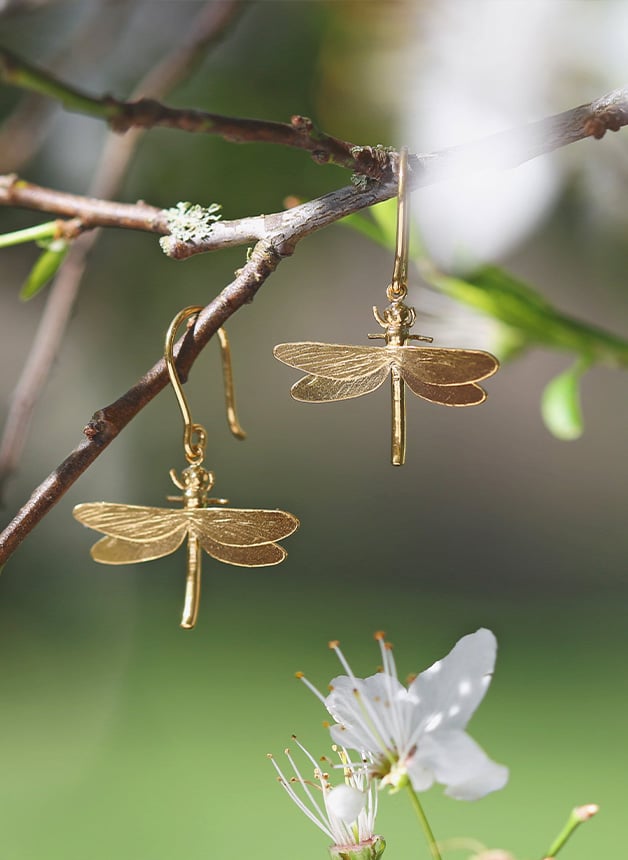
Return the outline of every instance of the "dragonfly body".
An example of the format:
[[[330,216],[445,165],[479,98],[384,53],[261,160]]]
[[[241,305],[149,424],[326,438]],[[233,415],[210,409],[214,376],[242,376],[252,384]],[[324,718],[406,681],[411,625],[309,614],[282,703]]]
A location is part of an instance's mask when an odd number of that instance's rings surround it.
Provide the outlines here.
[[[308,373],[291,388],[293,398],[306,402],[325,402],[348,399],[364,395],[380,387],[390,372],[392,409],[392,461],[395,466],[405,462],[405,382],[417,396],[435,403],[451,406],[477,405],[486,399],[486,392],[476,383],[494,374],[499,366],[494,356],[484,351],[411,346],[408,341],[417,340],[431,342],[431,338],[409,333],[416,318],[415,310],[405,305],[402,299],[393,299],[383,312],[373,307],[374,317],[385,331],[368,337],[385,340],[384,347],[352,346],[307,342],[277,345],[274,350],[275,357],[289,365]]]
[[[292,534],[299,525],[298,519],[286,511],[272,510],[226,508],[227,500],[207,498],[215,478],[199,464],[194,463],[182,471],[180,479],[174,470],[170,471],[171,478],[184,495],[177,497],[167,497],[172,501],[183,501],[183,508],[159,508],[101,502],[76,505],[73,512],[77,521],[106,535],[91,548],[91,555],[98,562],[117,565],[156,559],[174,552],[187,539],[187,567],[185,600],[181,626],[187,629],[194,627],[198,613],[201,585],[201,549],[216,559],[229,564],[250,567],[275,565],[283,561],[288,553],[275,542]]]
[[[183,471],[181,480],[177,477],[176,470],[172,469],[169,474],[174,484],[183,491],[183,497],[168,497],[168,501],[183,501],[185,510],[195,510],[205,507],[209,504],[227,504],[226,500],[208,499],[207,494],[213,485],[213,475],[201,467],[192,465]],[[196,623],[200,605],[202,558],[200,542],[193,530],[188,530],[186,585],[181,627],[185,629],[192,629]]]
[[[432,338],[410,334],[410,330],[416,319],[416,313],[414,309],[407,306],[400,301],[391,303],[382,316],[376,306],[372,307],[375,320],[384,328],[384,333],[369,335],[370,340],[384,338],[386,347],[405,347],[408,341],[412,339],[431,342]],[[405,462],[406,430],[405,388],[400,366],[393,362],[391,366],[391,397],[392,419],[391,452],[391,462],[395,465],[401,465]]]

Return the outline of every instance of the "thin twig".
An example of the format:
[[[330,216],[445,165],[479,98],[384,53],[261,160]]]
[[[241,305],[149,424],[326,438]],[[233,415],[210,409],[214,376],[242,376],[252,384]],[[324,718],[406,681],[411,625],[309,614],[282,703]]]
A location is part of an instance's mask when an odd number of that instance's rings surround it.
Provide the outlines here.
[[[115,132],[125,132],[132,128],[150,129],[159,126],[187,131],[218,135],[231,142],[267,142],[308,150],[317,163],[334,163],[376,179],[390,176],[390,166],[386,151],[377,147],[359,147],[326,134],[316,128],[310,118],[294,115],[289,123],[226,116],[198,110],[171,108],[154,99],[142,98],[135,101],[118,100],[111,96],[95,97],[59,80],[49,73],[31,64],[4,48],[0,48],[0,79],[9,84],[31,90],[58,100],[68,110],[104,119]]]
[[[84,230],[99,227],[115,227],[145,231],[168,237],[163,247],[168,256],[179,259],[223,248],[249,244],[262,239],[279,240],[284,232],[305,234],[396,195],[396,184],[372,184],[361,192],[351,185],[278,213],[215,222],[203,240],[180,242],[170,234],[169,212],[144,203],[128,204],[60,192],[20,180],[15,176],[0,177],[0,204],[37,210],[78,220]]]
[[[88,256],[98,239],[100,231],[95,231],[73,243],[64,264],[49,291],[45,308],[32,347],[13,394],[0,445],[0,493],[8,476],[16,469],[28,438],[28,433],[35,407],[44,388],[61,345],[80,287]],[[179,45],[150,71],[139,84],[136,91],[137,96],[148,92],[161,98],[193,71],[206,54],[208,47],[219,39],[243,7],[242,0],[231,0],[217,4],[210,0],[196,17],[192,26]],[[116,194],[124,178],[144,131],[137,129],[122,138],[113,134],[108,135],[95,176],[90,184],[89,193],[97,198],[110,197]]]
[[[97,66],[113,51],[112,47],[118,39],[136,5],[132,0],[101,0],[84,20],[78,15],[73,17],[81,20],[69,39],[63,44],[49,61],[51,69],[58,74],[76,73],[77,63],[80,69],[88,59],[92,67]],[[61,109],[61,105],[37,93],[27,92],[10,115],[4,119],[0,128],[0,173],[18,169],[34,156],[41,146],[55,113]]]
[[[144,408],[168,383],[168,373],[161,359],[128,391],[112,404],[96,412],[84,430],[85,438],[35,491],[0,536],[0,565],[4,564],[23,540],[64,494],[140,410]],[[248,261],[235,278],[200,314],[194,327],[179,340],[174,350],[180,377],[185,379],[193,362],[218,328],[245,303],[249,303],[271,273],[276,269],[282,257],[267,243],[258,243]]]

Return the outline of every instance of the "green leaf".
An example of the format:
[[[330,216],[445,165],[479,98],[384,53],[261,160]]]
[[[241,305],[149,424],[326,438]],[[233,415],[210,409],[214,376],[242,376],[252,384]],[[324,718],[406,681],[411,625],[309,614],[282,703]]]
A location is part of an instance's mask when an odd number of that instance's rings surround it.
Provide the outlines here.
[[[556,437],[563,440],[571,440],[579,438],[584,431],[584,427],[580,399],[580,381],[583,374],[590,365],[590,361],[580,360],[573,366],[550,381],[545,388],[541,400],[541,411],[544,423],[550,432]]]
[[[397,216],[397,199],[393,198],[375,205],[370,208],[371,215],[379,228],[383,244],[390,249],[394,249],[396,244]]]
[[[426,280],[445,294],[486,314],[504,323],[519,333],[519,338],[527,344],[542,344],[557,349],[573,351],[594,361],[614,366],[628,364],[628,340],[565,314],[556,309],[540,293],[498,267],[487,266],[464,278],[445,275],[437,271],[429,264],[424,262],[420,269]]]
[[[554,349],[572,352],[591,361],[615,367],[628,365],[628,340],[605,330],[572,317],[556,308],[540,292],[497,266],[487,265],[468,275],[463,276],[449,275],[438,270],[426,257],[421,247],[420,238],[413,231],[410,244],[410,253],[424,279],[442,293],[504,324],[501,335],[504,349],[499,351],[501,359],[510,358],[532,345],[543,345]],[[393,251],[395,246],[397,201],[392,199],[370,208],[368,216],[360,212],[347,217],[341,222],[381,245]]]
[[[356,212],[341,219],[339,223],[351,228],[383,247],[394,253],[396,242],[397,216],[397,199],[393,198],[370,207],[367,214],[363,212]],[[413,258],[423,255],[422,246],[418,233],[411,229],[410,248]]]
[[[388,248],[388,243],[383,233],[378,224],[361,212],[357,212],[344,217],[338,223],[347,226],[374,242]]]
[[[32,298],[52,279],[60,267],[69,249],[69,243],[64,240],[55,240],[47,244],[46,248],[38,258],[20,292],[20,300],[27,301]]]

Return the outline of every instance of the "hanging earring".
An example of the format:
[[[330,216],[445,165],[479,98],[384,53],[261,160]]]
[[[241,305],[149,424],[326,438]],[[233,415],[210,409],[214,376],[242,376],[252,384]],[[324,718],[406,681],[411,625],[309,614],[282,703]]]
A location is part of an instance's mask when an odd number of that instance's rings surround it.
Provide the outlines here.
[[[184,419],[183,447],[188,466],[178,476],[175,469],[170,470],[170,477],[183,496],[168,496],[168,501],[183,501],[183,509],[148,507],[101,502],[78,504],[72,513],[79,522],[106,535],[92,547],[91,554],[95,561],[107,564],[124,564],[153,560],[175,552],[187,537],[187,579],[181,627],[189,630],[195,626],[199,607],[201,583],[201,548],[215,559],[229,564],[247,567],[269,566],[282,562],[288,553],[275,542],[287,537],[299,527],[299,520],[291,514],[280,510],[226,508],[227,499],[207,498],[214,484],[214,475],[202,467],[206,444],[206,432],[203,426],[194,422],[175,366],[173,348],[179,326],[187,319],[198,314],[202,307],[190,307],[180,311],[171,324],[165,338],[164,359]],[[229,344],[225,330],[219,328],[228,422],[232,433],[243,439],[245,434],[239,424],[235,410]]]
[[[405,383],[419,397],[435,403],[451,406],[469,406],[481,404],[486,398],[486,392],[476,383],[494,374],[499,366],[497,359],[488,352],[476,350],[407,346],[410,340],[432,342],[433,338],[409,333],[416,320],[415,309],[406,305],[409,239],[409,214],[407,202],[407,147],[400,152],[396,248],[392,281],[385,292],[390,303],[382,312],[373,306],[373,315],[385,333],[367,335],[371,339],[384,339],[383,348],[305,342],[280,344],[274,347],[274,355],[281,361],[308,374],[292,386],[291,394],[294,399],[305,402],[330,402],[358,397],[380,388],[390,371],[392,408],[392,436],[391,457],[393,465],[402,465],[405,461],[406,438]]]

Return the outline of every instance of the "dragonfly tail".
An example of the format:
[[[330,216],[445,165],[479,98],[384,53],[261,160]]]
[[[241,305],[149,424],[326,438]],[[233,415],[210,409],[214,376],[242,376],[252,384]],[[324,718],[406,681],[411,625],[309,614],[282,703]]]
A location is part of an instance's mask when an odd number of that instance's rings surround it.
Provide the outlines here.
[[[406,424],[405,401],[405,391],[404,382],[397,367],[393,365],[391,369],[392,424],[391,459],[393,465],[398,466],[405,464],[406,442]]]
[[[196,623],[200,604],[201,580],[201,552],[198,538],[192,534],[188,535],[188,559],[184,607],[180,626],[184,629],[193,629]]]

